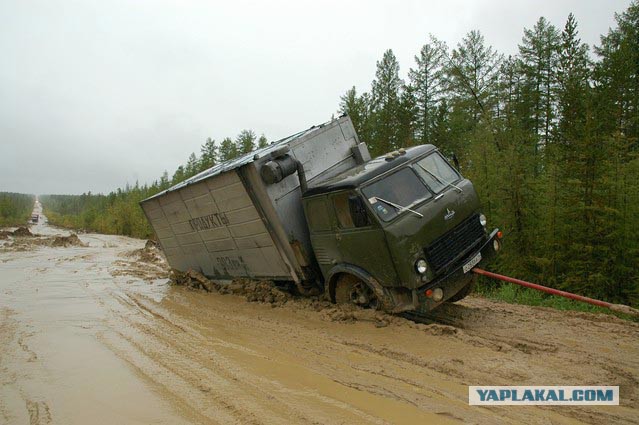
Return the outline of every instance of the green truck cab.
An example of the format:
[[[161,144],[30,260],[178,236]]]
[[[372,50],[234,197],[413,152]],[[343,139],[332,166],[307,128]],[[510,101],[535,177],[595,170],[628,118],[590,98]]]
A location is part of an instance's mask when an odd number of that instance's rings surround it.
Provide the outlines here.
[[[324,286],[333,302],[356,304],[392,312],[412,311],[427,312],[447,301],[457,301],[470,293],[476,276],[470,270],[487,262],[501,247],[499,229],[487,230],[485,217],[480,210],[480,202],[471,182],[462,176],[433,145],[423,145],[397,151],[371,160],[330,178],[310,185],[301,195],[315,259],[324,281]]]

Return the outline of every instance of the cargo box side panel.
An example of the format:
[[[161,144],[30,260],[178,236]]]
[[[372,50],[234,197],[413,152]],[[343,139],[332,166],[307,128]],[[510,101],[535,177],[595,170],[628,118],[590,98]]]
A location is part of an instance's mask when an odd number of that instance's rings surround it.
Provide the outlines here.
[[[179,270],[195,269],[212,278],[234,278],[241,277],[290,279],[290,273],[279,254],[257,210],[251,201],[235,171],[230,171],[168,193],[158,198],[160,211],[150,205],[154,199],[143,205],[163,247],[176,247],[166,250],[168,260],[171,266]]]
[[[166,217],[158,198],[143,202],[142,207],[150,223],[156,234],[164,252],[171,266],[184,271],[188,267],[181,263],[181,259],[183,256],[183,251]]]

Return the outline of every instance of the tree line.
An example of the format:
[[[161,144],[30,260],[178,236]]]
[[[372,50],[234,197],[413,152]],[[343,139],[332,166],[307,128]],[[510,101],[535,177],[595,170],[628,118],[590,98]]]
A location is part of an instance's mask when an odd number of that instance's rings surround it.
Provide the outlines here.
[[[634,1],[626,11],[616,15],[616,26],[603,35],[593,52],[580,40],[577,19],[570,14],[561,30],[542,17],[530,28],[525,29],[516,55],[506,57],[487,44],[479,31],[471,31],[452,49],[432,35],[416,55],[406,81],[400,78],[400,66],[392,50],[387,50],[378,62],[370,90],[360,94],[354,86],[341,97],[340,111],[351,116],[361,140],[366,141],[373,155],[417,144],[433,143],[449,156],[456,155],[463,173],[473,181],[483,202],[483,209],[491,222],[504,230],[506,247],[494,267],[506,274],[541,282],[559,288],[613,301],[636,304],[639,300],[639,90],[639,5]]]
[[[0,192],[0,227],[25,225],[31,216],[33,209],[35,198],[33,195],[5,192]]]
[[[142,238],[152,237],[153,231],[139,206],[139,202],[211,167],[268,145],[268,140],[263,134],[258,138],[253,130],[242,130],[235,139],[224,138],[219,145],[214,139],[208,138],[201,146],[199,156],[194,152],[189,155],[186,164],[178,166],[171,177],[166,170],[159,179],[150,184],[141,185],[137,183],[120,188],[106,195],[88,193],[80,195],[42,195],[40,198],[50,223],[64,227],[92,231],[109,234],[119,234]]]
[[[338,113],[349,113],[361,140],[365,142],[374,156],[399,148],[428,143],[436,144],[445,155],[458,157],[462,173],[475,183],[490,223],[504,230],[507,245],[492,267],[497,271],[602,299],[637,305],[639,296],[639,164],[639,7],[636,1],[616,17],[616,23],[592,50],[579,39],[578,22],[571,13],[561,29],[542,17],[523,31],[517,54],[506,57],[487,44],[480,31],[471,31],[452,48],[431,35],[409,68],[406,81],[400,77],[400,66],[392,50],[387,50],[377,63],[375,77],[368,91],[358,92],[354,86],[340,98]],[[266,145],[267,140],[246,129],[234,140],[226,137],[219,145],[210,138],[202,145],[199,156],[192,152],[186,164],[149,185],[127,187],[107,195],[86,194],[79,197],[48,196],[41,199],[54,222],[103,232],[148,237],[152,232],[137,202],[216,164]]]

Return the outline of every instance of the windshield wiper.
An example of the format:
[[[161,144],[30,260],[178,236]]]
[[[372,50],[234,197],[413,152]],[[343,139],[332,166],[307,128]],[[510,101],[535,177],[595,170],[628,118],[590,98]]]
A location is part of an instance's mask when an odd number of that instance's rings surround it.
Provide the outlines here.
[[[432,177],[441,184],[446,186],[450,186],[454,188],[461,193],[464,191],[461,188],[457,186],[452,183],[446,182],[443,181],[434,174],[421,165],[422,164],[417,163],[418,166]]]
[[[406,207],[396,204],[384,199],[374,196],[373,198],[377,200],[385,203],[395,208],[400,211],[405,210],[413,213],[417,215],[418,217],[423,218],[422,214],[416,211]]]

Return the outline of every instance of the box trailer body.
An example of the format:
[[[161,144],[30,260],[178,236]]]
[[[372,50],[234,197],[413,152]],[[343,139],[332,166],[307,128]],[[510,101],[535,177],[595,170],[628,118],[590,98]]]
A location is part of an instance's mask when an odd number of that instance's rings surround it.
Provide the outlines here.
[[[243,278],[293,281],[299,285],[314,280],[315,261],[301,200],[300,180],[297,173],[281,176],[281,182],[266,184],[260,170],[273,158],[284,153],[301,164],[308,182],[337,175],[371,158],[365,145],[359,141],[350,119],[345,116],[277,141],[262,149],[213,167],[141,202],[142,207],[157,236],[171,267],[180,271],[195,270],[212,279],[228,279]]]

